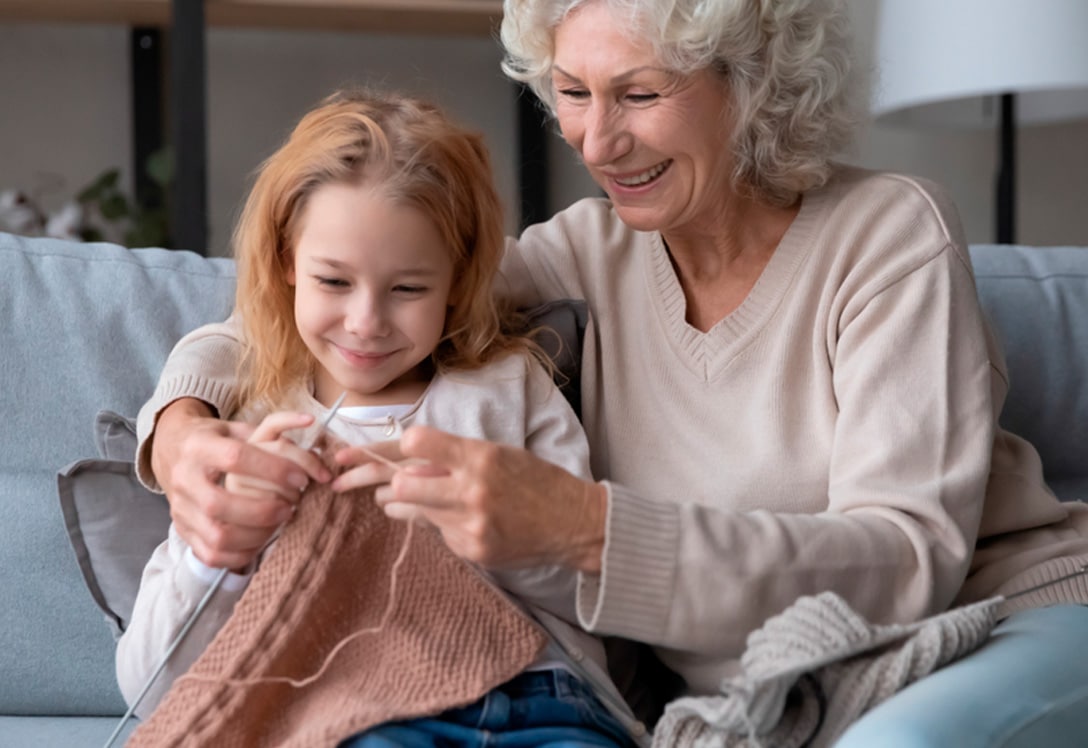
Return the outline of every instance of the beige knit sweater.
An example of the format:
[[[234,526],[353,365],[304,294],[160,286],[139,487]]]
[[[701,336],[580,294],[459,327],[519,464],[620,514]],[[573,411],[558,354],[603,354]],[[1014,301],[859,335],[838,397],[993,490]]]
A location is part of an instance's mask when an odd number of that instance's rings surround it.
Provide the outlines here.
[[[582,355],[582,411],[596,479],[608,481],[609,515],[601,574],[580,579],[579,616],[588,630],[648,642],[695,694],[715,694],[722,679],[736,674],[747,635],[801,597],[830,590],[874,624],[914,622],[957,605],[1015,592],[1061,577],[1088,561],[1088,503],[1059,503],[1047,489],[1035,450],[996,423],[1007,388],[1004,359],[983,318],[956,210],[941,189],[923,180],[842,168],[827,186],[804,195],[799,213],[744,303],[707,332],[687,325],[685,297],[661,235],[625,227],[606,200],[584,199],[510,242],[502,270],[508,294],[523,306],[559,298],[585,298],[592,320]],[[140,412],[141,474],[147,477],[147,438],[157,412],[173,398],[191,394],[224,409],[237,356],[236,328],[225,325],[178,346],[166,367],[155,398]],[[1016,599],[1007,609],[1088,599],[1088,578],[1080,577]]]
[[[723,682],[719,695],[681,698],[669,704],[654,733],[654,748],[828,748],[853,721],[909,684],[978,648],[985,640],[994,626],[1002,598],[992,598],[908,625],[875,626],[862,618],[837,594],[823,593],[802,598],[750,635],[741,661],[743,673]]]
[[[185,676],[179,678],[154,713],[135,732],[127,745],[139,746],[303,746],[310,748],[332,745],[377,723],[432,714],[471,702],[525,669],[542,651],[547,638],[535,623],[464,561],[455,556],[432,530],[414,526],[406,554],[393,576],[393,566],[404,546],[407,525],[388,519],[365,490],[339,494],[316,484],[299,504],[299,511],[263,562],[227,623]],[[302,681],[320,671],[322,675],[299,689],[283,681],[248,683],[229,682],[284,678]],[[376,629],[353,637],[322,667],[334,647],[355,632]]]

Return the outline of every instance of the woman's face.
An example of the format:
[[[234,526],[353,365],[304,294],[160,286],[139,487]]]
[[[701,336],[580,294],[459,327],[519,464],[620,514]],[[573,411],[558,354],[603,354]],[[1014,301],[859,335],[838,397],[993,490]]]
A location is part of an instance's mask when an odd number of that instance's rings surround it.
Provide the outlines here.
[[[664,68],[648,44],[626,35],[605,2],[592,2],[573,11],[556,29],[553,73],[557,117],[564,138],[578,152],[593,178],[609,195],[621,220],[639,230],[676,231],[720,220],[722,203],[729,197],[731,165],[728,118],[729,98],[720,75],[709,69],[682,76]]]

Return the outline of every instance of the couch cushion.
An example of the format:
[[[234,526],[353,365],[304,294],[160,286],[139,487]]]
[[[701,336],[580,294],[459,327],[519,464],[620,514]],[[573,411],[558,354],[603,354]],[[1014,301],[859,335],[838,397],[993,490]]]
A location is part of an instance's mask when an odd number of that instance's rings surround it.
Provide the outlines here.
[[[0,744],[6,747],[61,748],[101,748],[116,729],[120,715],[107,717],[46,717],[0,716]],[[135,728],[137,720],[130,720],[115,742],[120,747]]]
[[[0,383],[0,409],[6,420],[0,440],[0,640],[0,713],[94,715],[120,713],[125,709],[114,678],[113,641],[85,586],[69,542],[57,497],[57,471],[74,460],[98,455],[93,425],[96,413],[103,408],[132,416],[150,395],[165,357],[179,336],[206,322],[223,319],[231,310],[234,287],[234,263],[175,250],[131,250],[108,244],[83,244],[47,239],[28,239],[0,233]]]
[[[78,460],[61,470],[57,477],[59,498],[67,532],[85,583],[93,599],[103,613],[114,637],[118,639],[128,625],[144,568],[154,549],[167,537],[170,521],[169,505],[164,496],[149,491],[136,478],[134,461],[137,440],[134,420],[109,411],[100,411],[94,421],[100,459]]]
[[[975,245],[970,248],[981,301],[1002,343],[1008,364],[1011,387],[1001,417],[1002,426],[1031,442],[1040,452],[1049,484],[1062,499],[1088,499],[1088,310],[1088,247],[1030,247],[1006,245]]]

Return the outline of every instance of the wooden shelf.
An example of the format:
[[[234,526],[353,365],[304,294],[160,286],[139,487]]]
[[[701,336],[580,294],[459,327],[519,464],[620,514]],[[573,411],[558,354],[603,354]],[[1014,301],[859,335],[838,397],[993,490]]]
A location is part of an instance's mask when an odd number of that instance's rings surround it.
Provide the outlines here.
[[[206,0],[204,9],[207,25],[214,27],[244,27],[438,34],[489,35],[495,33],[502,14],[502,0]],[[171,0],[0,0],[0,22],[42,22],[105,23],[132,26],[169,26],[171,15]]]
[[[166,140],[164,130],[170,130],[175,164],[170,223],[174,245],[202,252],[207,247],[206,90],[205,38],[208,27],[243,27],[415,34],[494,36],[502,16],[502,0],[0,0],[0,22],[75,23],[117,24],[137,29],[132,34],[134,139],[137,163]],[[518,164],[523,223],[547,216],[547,122],[528,94],[518,97],[519,145]],[[169,128],[164,128],[160,120],[163,75],[158,60],[162,49],[155,26],[169,36]],[[145,50],[143,44],[153,35],[154,46]]]

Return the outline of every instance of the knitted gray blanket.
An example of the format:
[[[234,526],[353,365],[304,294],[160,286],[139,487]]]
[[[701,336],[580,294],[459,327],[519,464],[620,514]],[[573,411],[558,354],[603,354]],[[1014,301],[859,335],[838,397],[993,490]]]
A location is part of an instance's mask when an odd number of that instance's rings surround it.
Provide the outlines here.
[[[670,703],[654,732],[654,748],[820,748],[830,745],[859,716],[917,679],[976,649],[987,637],[996,622],[998,606],[1005,598],[997,597],[960,608],[908,625],[873,625],[864,620],[838,596],[829,592],[802,598],[749,636],[741,662],[744,674],[722,681],[721,695],[683,698]]]

